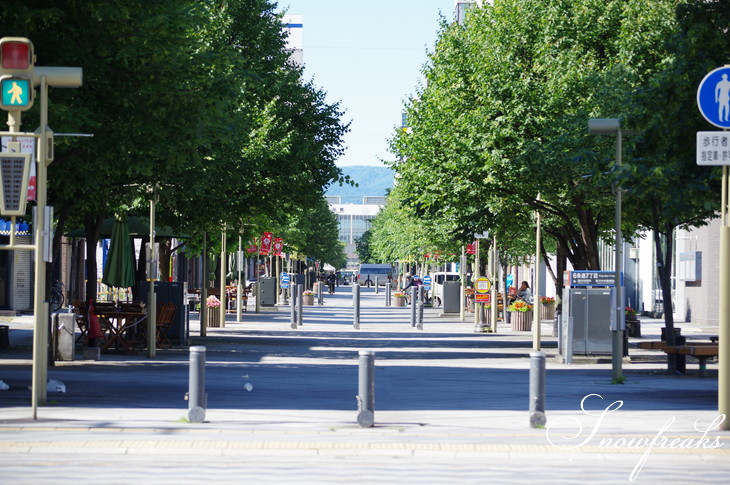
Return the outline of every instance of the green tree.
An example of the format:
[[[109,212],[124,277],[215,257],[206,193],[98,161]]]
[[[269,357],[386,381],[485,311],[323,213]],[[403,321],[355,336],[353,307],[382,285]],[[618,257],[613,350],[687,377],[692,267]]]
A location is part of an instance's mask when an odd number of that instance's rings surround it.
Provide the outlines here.
[[[96,274],[95,249],[100,221],[121,208],[146,208],[152,188],[158,198],[159,222],[190,234],[221,230],[224,223],[239,228],[244,220],[285,222],[292,207],[315,207],[328,183],[344,180],[334,162],[342,150],[342,134],[347,130],[338,107],[324,102],[324,92],[301,80],[301,71],[289,63],[279,17],[274,11],[275,4],[267,0],[196,1],[164,0],[157,2],[80,0],[65,2],[9,0],[0,5],[0,28],[9,35],[27,36],[34,42],[40,65],[78,66],[84,68],[84,86],[78,90],[56,90],[52,92],[51,122],[56,131],[94,133],[94,138],[62,139],[56,146],[56,161],[49,167],[49,202],[56,206],[58,244],[66,222],[87,227],[88,274]],[[86,295],[95,296],[95,282],[90,277]],[[35,111],[31,111],[25,122],[33,125]]]
[[[670,345],[674,345],[674,332],[672,288],[671,276],[674,251],[674,233],[676,228],[688,228],[702,226],[717,214],[720,186],[718,169],[697,166],[695,160],[695,133],[709,128],[696,107],[696,91],[700,81],[707,72],[726,63],[726,54],[730,48],[727,27],[730,23],[730,3],[718,1],[692,1],[680,3],[675,16],[678,28],[668,37],[659,41],[665,51],[672,54],[654,64],[655,68],[649,72],[641,89],[636,92],[628,105],[633,107],[628,122],[641,131],[634,155],[621,173],[621,182],[627,191],[627,209],[642,227],[653,231],[657,268],[663,296],[665,324]],[[674,374],[675,366],[674,358],[669,358],[669,371]],[[639,42],[633,36],[630,41]],[[640,47],[632,50],[641,52]]]

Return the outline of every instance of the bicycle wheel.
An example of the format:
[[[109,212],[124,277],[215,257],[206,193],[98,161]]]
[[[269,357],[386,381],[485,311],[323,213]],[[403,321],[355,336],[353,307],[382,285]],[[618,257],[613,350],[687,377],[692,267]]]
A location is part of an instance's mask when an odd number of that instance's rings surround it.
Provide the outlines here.
[[[49,303],[51,312],[56,312],[63,307],[64,300],[64,296],[62,292],[57,289],[52,289],[51,300]]]

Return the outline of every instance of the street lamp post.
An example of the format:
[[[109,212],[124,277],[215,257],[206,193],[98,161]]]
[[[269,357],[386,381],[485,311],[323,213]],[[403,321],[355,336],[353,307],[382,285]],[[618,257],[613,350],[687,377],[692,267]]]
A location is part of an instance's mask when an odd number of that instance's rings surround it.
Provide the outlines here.
[[[612,331],[612,382],[621,382],[623,378],[622,369],[624,327],[622,323],[624,314],[622,281],[621,277],[623,270],[621,221],[622,207],[622,196],[620,184],[616,181],[615,185],[615,278],[614,282],[615,308],[615,321]],[[620,167],[622,163],[622,133],[619,118],[609,119],[590,119],[588,125],[590,134],[597,135],[616,135],[616,167]]]

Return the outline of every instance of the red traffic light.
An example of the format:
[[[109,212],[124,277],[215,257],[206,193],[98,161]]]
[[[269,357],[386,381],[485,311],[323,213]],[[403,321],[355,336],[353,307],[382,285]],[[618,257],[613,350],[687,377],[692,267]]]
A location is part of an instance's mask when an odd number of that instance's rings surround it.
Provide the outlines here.
[[[7,37],[0,39],[0,69],[5,70],[27,70],[33,67],[33,48],[30,39]]]

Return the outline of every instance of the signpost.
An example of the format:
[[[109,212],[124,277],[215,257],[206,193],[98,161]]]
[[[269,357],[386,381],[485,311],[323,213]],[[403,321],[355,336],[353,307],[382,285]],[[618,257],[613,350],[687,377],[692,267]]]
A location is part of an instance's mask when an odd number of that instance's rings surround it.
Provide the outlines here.
[[[432,279],[430,275],[425,275],[423,278],[423,284],[424,288],[426,291],[430,291],[432,287]]]
[[[611,287],[615,286],[616,278],[616,273],[613,271],[568,271],[569,279],[568,286],[600,286]],[[620,275],[620,286],[624,285],[623,272]]]
[[[39,146],[36,171],[37,189],[33,244],[15,244],[13,228],[10,237],[10,244],[0,246],[3,250],[29,250],[35,252],[34,291],[33,295],[35,324],[33,334],[33,362],[31,391],[32,419],[37,419],[38,404],[45,404],[47,399],[47,377],[49,328],[48,305],[46,293],[46,269],[44,256],[48,242],[47,204],[47,166],[53,160],[52,147],[53,134],[48,127],[48,87],[59,87],[76,88],[82,85],[82,68],[36,66],[33,45],[29,39],[21,37],[2,37],[0,43],[0,107],[8,112],[8,132],[1,132],[1,136],[8,137],[9,153],[5,153],[9,193],[7,202],[13,203],[19,192],[21,199],[26,199],[27,192],[15,185],[18,178],[22,178],[21,184],[27,184],[27,174],[20,175],[20,164],[16,157],[26,155],[14,153],[10,145],[17,144],[22,136],[37,138]],[[20,133],[22,113],[32,107],[37,86],[40,103],[40,127],[33,133]],[[11,227],[16,228],[16,215],[11,215]],[[5,193],[1,199],[6,202]]]
[[[720,249],[719,264],[720,268],[719,289],[719,333],[718,406],[719,414],[730,415],[730,221],[728,207],[728,165],[730,165],[729,143],[730,139],[728,132],[697,132],[697,165],[722,165]],[[710,71],[702,80],[697,91],[697,104],[702,115],[710,124],[726,130],[730,128],[730,66],[723,66]],[[726,419],[720,426],[725,430],[730,429],[730,422]]]
[[[711,124],[719,128],[730,129],[730,66],[724,66],[715,69],[707,74],[700,83],[697,92],[697,102],[699,110],[705,119]]]

